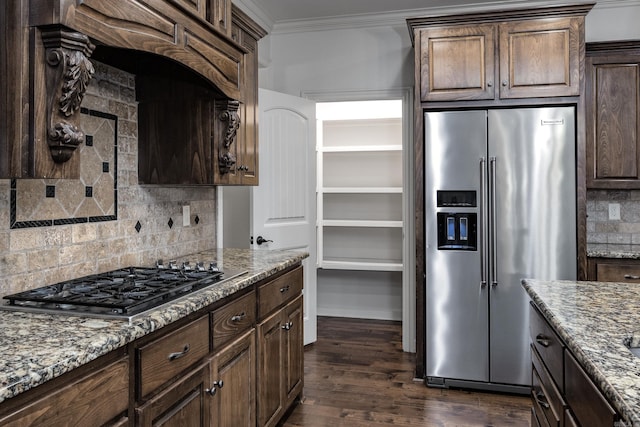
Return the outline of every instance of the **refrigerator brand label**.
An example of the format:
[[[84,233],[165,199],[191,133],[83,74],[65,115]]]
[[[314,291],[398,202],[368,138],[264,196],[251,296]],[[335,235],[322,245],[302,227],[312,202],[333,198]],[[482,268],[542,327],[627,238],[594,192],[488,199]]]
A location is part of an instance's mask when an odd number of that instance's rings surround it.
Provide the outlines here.
[[[541,123],[543,126],[548,125],[564,125],[565,122],[564,119],[543,119],[542,118]]]

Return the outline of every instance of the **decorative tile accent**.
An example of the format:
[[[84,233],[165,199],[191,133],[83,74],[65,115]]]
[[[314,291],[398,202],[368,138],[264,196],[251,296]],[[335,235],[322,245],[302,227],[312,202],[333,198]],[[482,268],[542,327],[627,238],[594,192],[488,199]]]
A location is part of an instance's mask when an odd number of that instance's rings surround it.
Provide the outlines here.
[[[85,135],[85,144],[79,147],[76,154],[80,156],[80,178],[76,180],[66,179],[11,179],[10,214],[10,229],[117,220],[117,151],[118,117],[112,114],[82,108],[80,125]]]
[[[139,233],[142,227],[142,226],[140,222],[141,221],[137,221],[136,225],[135,226],[136,231]]]
[[[171,217],[168,222],[168,225],[170,229],[171,229],[174,223],[173,219]]]
[[[200,218],[199,220],[199,216],[196,215],[194,221],[196,224],[199,224]]]

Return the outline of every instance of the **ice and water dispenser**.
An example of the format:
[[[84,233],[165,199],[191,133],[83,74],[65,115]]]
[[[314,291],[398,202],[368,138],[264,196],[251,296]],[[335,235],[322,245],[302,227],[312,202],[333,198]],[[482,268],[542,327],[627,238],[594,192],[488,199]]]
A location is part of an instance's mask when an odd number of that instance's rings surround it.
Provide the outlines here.
[[[458,250],[477,251],[477,198],[476,191],[447,191],[437,190],[437,208],[445,208],[443,209],[438,209],[437,216],[438,250]],[[475,208],[473,212],[469,212],[468,208]]]

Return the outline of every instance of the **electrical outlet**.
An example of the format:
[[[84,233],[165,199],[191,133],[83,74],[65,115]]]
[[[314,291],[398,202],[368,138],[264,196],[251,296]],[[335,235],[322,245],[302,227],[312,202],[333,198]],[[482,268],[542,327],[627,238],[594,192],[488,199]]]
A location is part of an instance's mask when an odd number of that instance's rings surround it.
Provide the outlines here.
[[[190,207],[189,205],[185,205],[182,207],[183,215],[183,226],[185,227],[189,227],[190,225]]]
[[[609,203],[608,207],[609,213],[609,220],[620,220],[621,218],[620,205],[619,203]]]

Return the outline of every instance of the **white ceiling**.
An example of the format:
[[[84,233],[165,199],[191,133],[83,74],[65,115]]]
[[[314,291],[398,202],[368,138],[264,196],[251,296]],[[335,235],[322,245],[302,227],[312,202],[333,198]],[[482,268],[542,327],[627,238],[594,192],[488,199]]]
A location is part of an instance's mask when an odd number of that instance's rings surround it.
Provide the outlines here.
[[[472,6],[487,3],[507,3],[507,1],[483,0],[259,0],[266,13],[277,23],[284,21],[318,19],[350,15],[375,14],[401,11],[405,10],[426,9],[448,7],[454,7],[462,5]]]
[[[594,3],[596,0],[231,0],[245,11],[269,32],[290,31],[305,31],[313,29],[324,29],[340,27],[345,28],[364,25],[397,22],[404,23],[406,18],[430,15],[440,15],[471,12],[497,10],[511,8],[537,7],[575,3]],[[598,0],[598,3],[618,3],[635,2],[640,0]]]

